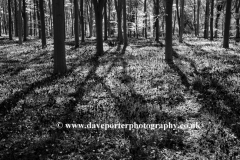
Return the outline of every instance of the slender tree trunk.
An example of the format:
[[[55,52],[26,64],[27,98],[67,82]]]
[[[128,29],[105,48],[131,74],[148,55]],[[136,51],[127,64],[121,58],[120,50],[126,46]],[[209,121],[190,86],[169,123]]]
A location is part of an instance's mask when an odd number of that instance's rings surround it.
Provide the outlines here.
[[[36,0],[33,0],[34,4],[34,8],[33,21],[34,35],[35,37],[37,33],[36,27],[37,29],[37,25],[36,12]]]
[[[138,5],[136,8],[136,13],[135,11],[136,15],[136,37],[138,40]],[[134,35],[134,37],[135,37],[135,36]]]
[[[194,0],[194,23],[195,35],[197,38],[197,28],[196,15],[196,0]]]
[[[90,37],[94,36],[92,35],[93,33],[93,14],[92,1],[90,1],[89,8],[90,16],[89,23]]]
[[[179,13],[179,2],[180,1],[176,0],[176,9],[177,13],[178,25],[178,33],[180,37],[181,24],[181,21]]]
[[[224,4],[218,4],[217,7],[217,11],[215,23],[215,38],[219,37],[218,36],[218,24],[221,13],[221,11],[223,7],[222,5]]]
[[[231,6],[232,0],[228,0],[227,3],[226,9],[225,20],[224,34],[223,43],[223,47],[225,48],[229,48],[229,34],[230,30],[231,18]]]
[[[81,38],[82,36],[81,41],[84,42],[85,42],[85,36],[84,32],[85,34],[84,27],[84,21],[83,8],[83,0],[79,1],[81,2],[81,29],[82,31]]]
[[[111,31],[110,24],[110,20],[111,6],[111,0],[108,0],[108,36],[111,36]]]
[[[145,21],[145,26],[144,33],[145,31],[144,35],[145,33],[145,37],[147,40],[147,32],[148,28],[147,23],[147,0],[144,0],[144,14],[145,18],[144,23]]]
[[[107,19],[107,3],[105,3],[104,6],[104,39],[106,42],[107,38],[107,24],[108,26]]]
[[[38,29],[39,33],[38,31],[39,35],[39,39],[41,39],[41,34],[42,36],[41,29],[40,17],[39,10],[39,5],[38,0],[36,0],[36,6],[37,18],[38,20],[37,19]],[[24,1],[25,1],[26,0],[24,0]]]
[[[8,9],[9,23],[9,40],[12,40],[12,24],[11,11],[11,0],[8,0]]]
[[[201,0],[197,0],[197,36],[199,36],[200,26],[200,12]]]
[[[213,29],[213,23],[214,9],[214,0],[211,0],[211,12],[210,25],[210,40],[213,41],[214,32]]]
[[[240,25],[239,21],[239,17],[240,15],[239,14],[240,0],[236,0],[236,7],[235,12],[237,16],[236,21],[236,41],[240,41],[238,40],[240,36],[240,28],[239,30],[240,26],[238,25]]]
[[[57,74],[62,74],[66,72],[67,71],[66,62],[65,51],[65,47],[64,38],[65,40],[64,33],[65,28],[64,21],[64,0],[53,0],[53,8],[52,6],[53,12],[53,18],[54,36],[54,73]]]
[[[49,4],[48,2],[49,6],[49,10],[50,18],[49,16],[50,20],[50,28],[51,28],[50,32],[50,36],[53,36],[53,30],[52,17],[52,13],[51,0],[49,0]]]
[[[205,19],[205,23],[204,34],[204,38],[207,39],[208,39],[209,29],[209,0],[206,0],[206,4]]]
[[[15,12],[15,16],[14,14],[15,18],[15,35],[17,38],[18,34],[18,15],[17,4],[16,0],[14,0],[14,6],[15,10],[14,8]]]
[[[21,46],[22,42],[22,18],[21,14],[22,10],[22,0],[19,0],[19,7],[18,14],[19,28],[19,33],[18,31],[19,35],[19,43]]]
[[[24,25],[24,36],[23,41],[27,41],[27,33],[28,35],[27,31],[27,27],[28,27],[27,23],[28,19],[27,20],[26,6],[26,0],[23,0],[23,11],[22,15],[23,13]]]
[[[74,25],[75,37],[75,48],[78,48],[79,46],[79,32],[78,31],[79,27],[78,24],[79,26],[78,17],[78,10],[79,12],[78,4],[78,0],[74,0],[74,13],[75,21]]]
[[[176,19],[177,15],[176,17],[176,10],[174,13],[174,21],[173,32],[172,30],[174,36],[175,33],[175,31]]]
[[[184,26],[184,0],[181,0],[181,18],[180,23],[181,21],[180,25],[181,24],[180,28],[180,32],[179,41],[181,44],[183,42],[183,38]]]
[[[123,0],[123,22],[124,36],[124,45],[126,46],[128,42],[127,35],[127,29],[126,14],[126,0]]]
[[[44,11],[43,0],[39,0],[40,13],[41,21],[41,30],[42,36],[41,34],[42,42],[42,48],[45,48],[46,46],[46,41],[45,26],[45,18]]]
[[[154,34],[156,34],[155,41],[158,42],[159,42],[159,17],[160,19],[159,10],[159,0],[156,0],[155,5],[154,3],[155,8],[154,6],[155,10],[155,17],[156,15],[155,20],[155,29],[156,33]]]
[[[122,0],[115,0],[115,6],[117,14],[118,26],[118,36],[119,44],[122,44],[123,43],[122,28]]]
[[[165,51],[165,59],[167,62],[171,62],[173,61],[172,54],[172,10],[173,0],[167,0],[166,3],[166,28],[165,26],[166,30],[166,34],[165,43],[166,44]]]

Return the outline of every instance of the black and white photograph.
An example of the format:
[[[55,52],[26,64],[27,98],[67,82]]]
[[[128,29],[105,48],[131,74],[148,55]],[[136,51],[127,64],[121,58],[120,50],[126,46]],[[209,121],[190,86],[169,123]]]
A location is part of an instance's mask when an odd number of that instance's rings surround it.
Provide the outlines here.
[[[240,0],[0,0],[0,160],[240,160],[240,4]]]

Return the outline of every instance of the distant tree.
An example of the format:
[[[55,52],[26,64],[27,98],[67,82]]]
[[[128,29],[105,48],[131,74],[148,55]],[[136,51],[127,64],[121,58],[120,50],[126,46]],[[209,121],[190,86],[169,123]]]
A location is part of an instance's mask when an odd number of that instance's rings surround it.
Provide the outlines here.
[[[83,0],[80,0],[81,6],[80,10],[81,14],[81,29],[82,31],[81,38],[82,36],[81,41],[84,42],[85,42],[85,30],[84,27],[85,29],[84,24],[84,16],[83,7],[84,9],[83,5],[83,3],[84,5]]]
[[[41,26],[40,19],[39,6],[39,0],[36,0],[36,10],[37,14],[36,12],[37,18],[38,29],[39,39],[41,39],[41,34],[42,36],[41,31]],[[24,1],[25,1],[26,0],[24,0]]]
[[[45,18],[44,9],[43,0],[39,0],[40,15],[41,21],[41,35],[42,33],[41,37],[42,43],[42,48],[45,48],[46,46],[46,41],[45,26]]]
[[[176,0],[176,7],[177,17],[178,23],[179,33],[178,34],[180,35],[181,22],[179,21],[181,21],[179,11],[179,2],[180,1]]]
[[[79,46],[79,34],[78,29],[79,29],[78,14],[78,10],[79,12],[78,5],[78,0],[74,0],[74,15],[75,19],[73,20],[75,20],[74,24],[75,38],[75,48],[78,48]]]
[[[9,24],[9,40],[12,40],[12,24],[11,11],[11,0],[8,0],[8,10]]]
[[[144,30],[145,37],[147,40],[147,0],[144,0],[144,17],[145,15],[144,22],[145,23]]]
[[[123,22],[124,36],[124,45],[127,45],[128,41],[127,36],[127,29],[126,14],[126,0],[123,0]]]
[[[57,74],[61,74],[65,73],[67,69],[66,64],[65,50],[64,35],[65,26],[64,25],[64,0],[53,0],[52,6],[53,5],[52,10],[53,8],[53,18],[54,36],[54,73]]]
[[[165,45],[166,43],[165,48],[165,60],[168,62],[172,62],[173,58],[172,57],[172,10],[173,0],[167,0],[166,3],[166,32]]]
[[[159,42],[159,15],[160,17],[159,12],[159,0],[153,0],[154,4],[154,13],[155,17],[154,15],[155,19],[154,17],[155,21],[154,23],[155,29],[155,41],[158,42]]]
[[[107,3],[105,3],[104,6],[104,40],[107,40],[107,36],[108,38],[107,34],[108,28],[107,15]]]
[[[184,0],[181,0],[181,14],[180,18],[181,18],[180,22],[181,26],[180,24],[180,29],[179,42],[182,43],[183,42],[183,38],[184,26]]]
[[[209,29],[209,3],[210,5],[209,0],[206,0],[206,5],[205,18],[204,33],[204,38],[207,39],[208,39]]]
[[[122,44],[123,43],[122,28],[122,0],[115,0],[115,6],[117,14],[118,28],[118,36],[119,44]]]
[[[199,36],[200,24],[200,12],[201,0],[197,0],[197,36]]]
[[[19,35],[19,43],[21,46],[22,42],[22,18],[21,14],[22,10],[22,0],[19,0],[19,6],[18,15],[19,29],[18,33]]]
[[[231,16],[231,8],[232,0],[227,0],[226,8],[225,21],[224,33],[223,42],[223,47],[225,48],[229,48],[229,34],[230,30]]]
[[[18,13],[17,4],[16,0],[14,0],[14,8],[15,12],[14,16],[15,22],[15,35],[17,38],[18,34]]]
[[[240,31],[239,27],[240,29],[239,16],[240,16],[239,12],[240,4],[240,0],[236,0],[235,6],[236,8],[235,7],[236,19],[236,41],[240,41],[238,40],[240,36]]]
[[[26,0],[23,0],[23,10],[22,15],[24,22],[24,36],[23,41],[27,41],[28,31],[28,21],[26,9]]]
[[[218,24],[221,13],[221,11],[224,7],[225,6],[225,2],[223,1],[217,1],[217,9],[215,21],[215,33],[214,37],[217,38],[218,36]]]
[[[102,15],[104,4],[105,2],[106,4],[106,0],[92,0],[93,6],[94,4],[95,17],[96,25],[95,23],[96,28],[97,38],[97,55],[102,55],[103,53],[103,43],[102,26],[102,21],[103,15]]]
[[[213,23],[214,9],[214,0],[211,0],[211,11],[210,24],[210,39],[212,42],[214,34],[213,27]]]

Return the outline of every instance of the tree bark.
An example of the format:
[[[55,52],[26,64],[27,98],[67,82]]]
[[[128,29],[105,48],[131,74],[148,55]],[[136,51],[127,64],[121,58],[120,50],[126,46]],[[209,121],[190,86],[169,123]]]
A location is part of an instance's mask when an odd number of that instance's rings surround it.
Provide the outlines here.
[[[228,0],[227,3],[226,9],[225,20],[224,34],[223,43],[223,47],[225,48],[229,48],[229,34],[230,30],[231,16],[231,6],[232,0]]]
[[[19,35],[19,43],[21,46],[22,42],[22,16],[21,15],[22,9],[21,4],[22,6],[22,0],[19,0],[19,8],[18,15],[19,29],[19,33],[18,31]]]
[[[180,31],[179,42],[182,43],[183,42],[183,38],[184,24],[184,0],[181,0],[181,15],[180,19],[181,17],[180,24],[181,24],[180,27]]]
[[[80,8],[81,16],[81,31],[82,29],[81,40],[83,42],[85,42],[85,33],[84,28],[85,30],[84,25],[84,21],[83,8],[83,3],[84,5],[83,0],[80,1],[81,5],[81,10]]]
[[[39,0],[40,15],[41,21],[41,32],[42,36],[41,34],[42,44],[42,48],[45,48],[46,46],[46,41],[45,26],[45,19],[44,15],[45,17],[44,13],[44,9],[43,2],[44,4],[43,0]]]
[[[145,33],[145,37],[147,40],[147,28],[148,30],[147,21],[147,0],[144,0],[144,11],[145,21],[144,19],[145,24],[145,28],[144,33],[145,31],[144,35]]]
[[[102,27],[102,18],[103,18],[102,14],[104,3],[106,3],[106,0],[101,0],[95,1],[97,0],[92,0],[93,6],[94,4],[95,16],[96,23],[95,27],[96,25],[97,39],[97,55],[100,56],[103,54],[103,42]]]
[[[17,4],[16,0],[14,0],[14,4],[15,14],[15,35],[17,38],[18,34],[18,15]]]
[[[38,31],[39,35],[39,39],[41,39],[41,34],[42,36],[41,29],[40,17],[39,10],[39,5],[38,0],[36,0],[36,7],[37,17],[38,21],[37,19],[38,28],[39,32]],[[26,0],[24,0],[24,1],[25,1]]]
[[[27,1],[23,0],[23,13],[22,13],[24,21],[24,36],[23,41],[27,41],[27,37],[28,35],[27,31],[28,27],[27,29],[28,25],[27,22],[28,22],[26,10],[26,2]]]
[[[221,3],[217,5],[217,11],[215,23],[215,38],[219,37],[218,36],[218,24],[221,13],[222,7],[223,9],[223,4]]]
[[[115,6],[117,14],[118,26],[118,36],[119,44],[122,44],[123,43],[122,28],[122,0],[115,0]]]
[[[126,46],[128,42],[127,35],[127,29],[126,14],[126,0],[123,0],[123,22],[124,36],[124,45]]]
[[[214,0],[211,0],[211,12],[210,25],[210,40],[213,41],[214,32],[213,29],[213,23],[214,9]]]
[[[78,24],[79,26],[78,17],[78,10],[79,12],[78,4],[78,0],[74,0],[74,14],[75,20],[74,24],[75,38],[75,48],[78,48],[79,46],[79,30],[78,32],[79,27]]]
[[[199,36],[200,24],[200,10],[201,0],[198,0],[197,3],[197,36]]]
[[[154,34],[156,34],[155,41],[158,42],[159,42],[159,16],[160,18],[159,11],[159,0],[156,0],[155,5],[154,3],[155,8],[154,6],[155,10],[155,29],[156,33]]]
[[[165,59],[167,62],[171,62],[173,61],[172,54],[172,10],[173,0],[167,0],[166,3],[166,28],[165,26],[166,30],[166,34],[165,43],[166,44],[165,49]]]
[[[240,28],[239,30],[240,26],[238,25],[240,25],[239,21],[239,17],[240,15],[239,14],[240,0],[236,0],[236,7],[235,12],[237,16],[236,19],[236,41],[240,41],[237,39],[239,39],[240,33]]]
[[[51,28],[50,32],[50,36],[53,36],[53,30],[52,17],[52,13],[51,0],[49,0],[49,5],[50,19],[50,28]]]
[[[11,0],[8,0],[8,10],[9,24],[9,40],[12,40],[12,24],[11,11]]]
[[[104,6],[104,40],[106,41],[108,36],[107,35],[107,27],[108,29],[107,24],[108,24],[107,21],[107,3],[105,3]]]
[[[66,72],[67,71],[66,62],[65,52],[64,33],[65,28],[64,21],[64,0],[53,0],[53,8],[52,6],[53,14],[53,18],[54,36],[54,73],[57,74],[62,74]]]
[[[209,0],[206,0],[206,4],[205,19],[205,23],[204,34],[204,38],[207,39],[208,39],[209,31]]]
[[[181,23],[180,21],[181,21],[179,13],[179,2],[180,1],[176,0],[176,10],[177,14],[178,26],[178,33],[180,37],[180,33]]]

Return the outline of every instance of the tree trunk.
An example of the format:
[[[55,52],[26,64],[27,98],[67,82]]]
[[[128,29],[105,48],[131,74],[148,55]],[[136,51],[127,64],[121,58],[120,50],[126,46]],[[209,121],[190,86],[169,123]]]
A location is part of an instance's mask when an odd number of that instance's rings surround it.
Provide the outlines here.
[[[236,7],[235,12],[237,16],[236,21],[236,41],[240,41],[237,39],[239,39],[240,33],[239,26],[240,28],[239,24],[240,25],[239,21],[239,17],[240,15],[239,14],[240,0],[236,0]]]
[[[66,62],[65,52],[64,33],[65,28],[64,21],[64,0],[53,0],[53,8],[52,6],[53,12],[53,18],[54,36],[54,73],[57,74],[62,74],[66,72],[67,71]]]
[[[92,0],[93,6],[94,4],[95,16],[96,23],[95,27],[96,25],[97,39],[97,55],[100,56],[103,54],[103,42],[102,27],[102,16],[103,18],[102,14],[104,3],[106,3],[106,0],[101,0],[95,1],[97,0]]]
[[[115,6],[117,14],[118,26],[118,36],[119,44],[122,44],[123,43],[122,28],[122,0],[115,0]]]
[[[26,0],[23,0],[23,13],[22,13],[24,21],[24,36],[23,41],[27,41],[27,34],[28,36],[27,29],[28,25],[27,24],[28,18],[27,20],[26,6]]]
[[[229,48],[229,34],[230,30],[231,18],[231,6],[232,0],[228,0],[227,3],[226,9],[225,20],[224,34],[223,43],[223,47],[225,48]]]
[[[19,43],[21,46],[22,42],[22,16],[21,15],[22,9],[21,4],[22,6],[22,0],[19,0],[19,6],[18,15],[19,29],[19,33],[18,31],[19,35]]]
[[[111,36],[111,31],[110,24],[110,20],[111,6],[111,0],[108,0],[108,36]]]
[[[34,4],[34,8],[33,21],[34,27],[33,25],[34,31],[34,36],[36,36],[37,32],[36,27],[37,29],[37,24],[36,13],[37,9],[36,8],[36,0],[33,0]]]
[[[15,18],[15,35],[17,38],[18,34],[18,15],[17,4],[16,0],[14,0],[14,4],[15,16],[14,14]]]
[[[124,45],[126,46],[128,42],[127,35],[127,29],[126,14],[126,0],[123,0],[123,22],[124,36]]]
[[[50,32],[50,36],[53,36],[53,30],[52,17],[52,13],[51,0],[49,0],[49,5],[50,19],[50,28],[51,28]]]
[[[217,11],[215,23],[215,38],[219,37],[218,36],[218,24],[221,13],[221,11],[223,7],[222,5],[224,4],[218,4],[217,7]]]
[[[206,6],[205,17],[205,21],[204,34],[204,38],[207,39],[208,39],[209,29],[209,0],[206,0]]]
[[[90,16],[89,23],[89,27],[90,37],[94,36],[92,35],[93,31],[93,14],[92,1],[90,1],[89,8]]]
[[[197,3],[197,36],[199,36],[200,26],[200,10],[201,0],[198,0]]]
[[[175,29],[176,23],[176,16],[177,18],[176,14],[176,10],[174,13],[174,22],[173,31],[172,31],[174,36],[175,33]]]
[[[165,26],[166,30],[166,34],[165,43],[166,44],[165,49],[165,59],[167,62],[171,62],[173,61],[172,54],[172,10],[173,0],[167,0],[166,3],[166,28]]]
[[[12,40],[12,24],[11,11],[11,0],[8,0],[8,9],[9,23],[9,40]]]
[[[79,46],[79,34],[78,30],[79,28],[78,23],[79,25],[78,18],[78,10],[79,12],[78,4],[78,0],[74,0],[74,14],[75,20],[74,24],[75,38],[75,48],[78,48]]]
[[[180,37],[180,33],[181,23],[180,21],[181,21],[179,13],[179,3],[178,2],[180,1],[176,0],[176,9],[178,22],[178,33]]]
[[[85,36],[84,25],[84,21],[83,8],[83,0],[80,1],[81,5],[81,10],[80,8],[81,12],[81,29],[82,31],[81,38],[82,36],[81,41],[84,42],[85,42]]]
[[[37,17],[38,21],[37,19],[38,28],[39,32],[38,31],[39,35],[39,39],[41,39],[41,34],[42,36],[41,31],[41,27],[40,18],[39,9],[39,5],[38,0],[36,0],[36,7]],[[25,1],[26,0],[24,0],[24,1]]]
[[[180,27],[180,31],[179,42],[182,43],[183,42],[183,38],[184,24],[184,0],[181,0],[181,15],[180,19],[181,17],[180,24],[181,24]]]
[[[213,23],[214,9],[214,0],[211,0],[211,12],[210,25],[210,40],[213,41],[213,35],[214,37],[213,33],[214,35],[213,27]]]
[[[107,23],[108,25],[107,20],[107,3],[105,3],[104,6],[104,40],[106,41],[108,36],[107,35]]]
[[[147,23],[147,9],[146,11],[147,7],[147,3],[145,2],[148,0],[144,0],[144,14],[145,18],[144,16],[145,27],[144,32],[146,40],[147,38],[147,26],[148,28]]]
[[[159,19],[160,15],[159,14],[159,0],[156,0],[156,3],[154,4],[155,8],[154,6],[155,10],[155,16],[156,14],[155,21],[155,29],[156,33],[154,34],[156,34],[155,41],[158,42],[159,42]]]
[[[42,48],[45,48],[46,46],[46,41],[45,26],[45,19],[44,15],[45,17],[44,12],[43,0],[39,0],[40,15],[41,19],[41,30],[42,36],[41,34],[42,42]]]

